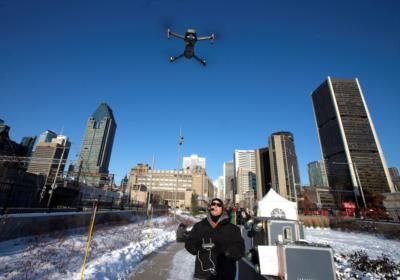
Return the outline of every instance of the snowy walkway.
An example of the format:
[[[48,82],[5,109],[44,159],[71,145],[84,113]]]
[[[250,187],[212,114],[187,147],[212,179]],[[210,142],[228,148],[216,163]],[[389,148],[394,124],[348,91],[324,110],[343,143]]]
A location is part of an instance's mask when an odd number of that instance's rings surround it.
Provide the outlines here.
[[[131,280],[145,280],[149,279],[168,280],[191,280],[194,270],[194,256],[190,255],[184,248],[183,243],[173,243],[173,244],[156,253],[149,255],[141,264],[137,266]]]

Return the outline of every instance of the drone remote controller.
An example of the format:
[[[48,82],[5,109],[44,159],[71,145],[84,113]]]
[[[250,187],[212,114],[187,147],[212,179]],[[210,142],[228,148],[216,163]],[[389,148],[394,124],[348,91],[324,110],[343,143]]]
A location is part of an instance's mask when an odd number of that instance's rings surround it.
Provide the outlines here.
[[[207,250],[211,250],[215,245],[214,243],[203,243],[202,246],[202,248]]]
[[[213,243],[212,242],[211,238],[210,238],[208,243],[205,242],[203,238],[202,248],[206,250],[210,250],[215,247],[215,244]]]

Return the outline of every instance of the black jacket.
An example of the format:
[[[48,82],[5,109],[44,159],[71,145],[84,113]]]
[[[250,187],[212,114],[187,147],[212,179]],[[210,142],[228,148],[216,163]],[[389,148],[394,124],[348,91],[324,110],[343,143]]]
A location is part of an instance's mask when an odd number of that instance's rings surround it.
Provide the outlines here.
[[[239,227],[230,223],[228,215],[225,212],[219,219],[216,227],[214,229],[211,225],[209,216],[194,225],[185,242],[185,247],[191,254],[196,255],[195,270],[194,277],[202,279],[217,279],[230,280],[235,278],[236,268],[235,262],[244,255],[244,241],[241,235]],[[202,243],[204,242],[208,243],[210,241],[216,245],[212,248],[211,252],[202,248]],[[216,275],[214,275],[207,269],[214,265],[215,263]]]

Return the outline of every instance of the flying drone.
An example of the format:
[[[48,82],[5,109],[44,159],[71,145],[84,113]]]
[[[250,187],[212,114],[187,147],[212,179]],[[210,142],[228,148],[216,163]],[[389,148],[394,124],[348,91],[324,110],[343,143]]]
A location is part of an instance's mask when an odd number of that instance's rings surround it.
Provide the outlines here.
[[[183,53],[177,56],[172,56],[170,57],[170,61],[171,63],[175,61],[180,58],[184,57],[188,59],[194,58],[204,66],[206,66],[206,60],[200,58],[195,54],[194,49],[195,45],[197,41],[201,41],[210,40],[212,44],[213,43],[215,38],[215,34],[213,32],[210,36],[198,37],[196,31],[193,29],[187,29],[187,30],[184,36],[173,32],[168,28],[167,31],[167,36],[170,40],[171,36],[182,40],[185,42],[185,49]]]

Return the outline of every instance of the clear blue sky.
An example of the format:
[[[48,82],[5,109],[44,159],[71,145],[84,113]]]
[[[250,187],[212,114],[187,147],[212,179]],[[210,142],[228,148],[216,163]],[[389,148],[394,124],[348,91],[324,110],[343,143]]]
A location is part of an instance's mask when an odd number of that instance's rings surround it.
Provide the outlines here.
[[[186,140],[183,146],[183,155],[195,153],[207,158],[207,171],[213,179],[222,174],[223,161],[232,160],[233,149],[252,149],[265,146],[269,135],[278,130],[293,131],[301,171],[302,183],[308,183],[307,163],[321,158],[310,94],[327,76],[350,78],[359,78],[389,166],[400,166],[399,130],[400,110],[400,2],[367,0],[351,1],[217,1],[213,0],[193,1],[176,0],[96,1],[47,0],[39,1],[0,0],[0,116],[11,128],[11,137],[19,142],[24,135],[38,135],[48,128],[60,132],[61,128],[73,143],[69,159],[74,159],[79,152],[87,119],[102,101],[107,102],[113,110],[118,124],[109,171],[117,174],[118,180],[138,162],[150,162],[155,153],[157,168],[170,169],[176,168],[178,134],[181,126]],[[209,65],[205,68],[194,61],[182,60],[170,65],[167,57],[183,52],[183,43],[176,40],[167,40],[164,27],[168,24],[179,33],[192,26],[202,35],[214,31],[222,36],[214,45],[204,42],[198,45],[197,54],[208,59]]]

